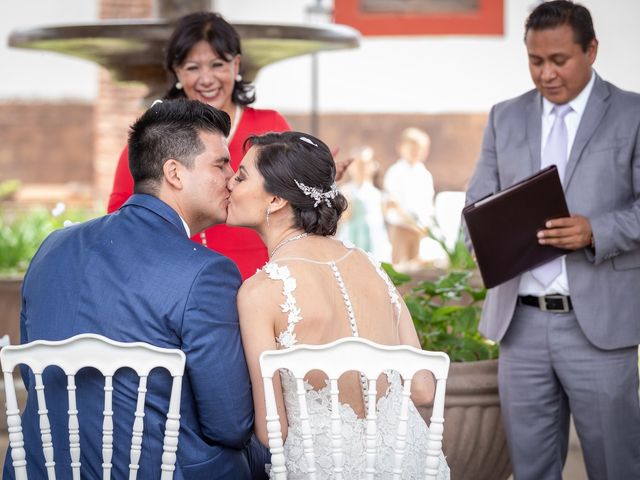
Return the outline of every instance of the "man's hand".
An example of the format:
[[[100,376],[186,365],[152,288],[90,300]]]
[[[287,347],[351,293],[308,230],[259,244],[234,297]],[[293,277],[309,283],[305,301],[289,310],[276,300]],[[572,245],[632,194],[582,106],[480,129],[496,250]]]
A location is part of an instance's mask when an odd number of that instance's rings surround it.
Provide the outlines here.
[[[332,148],[331,153],[333,158],[336,166],[336,170],[335,181],[341,181],[344,174],[351,163],[353,162],[354,158],[352,157],[345,159],[339,160],[335,160],[339,152],[339,147],[337,147],[333,149]]]
[[[545,225],[546,229],[539,231],[537,235],[540,244],[553,246],[564,249],[575,250],[586,247],[592,246],[592,230],[588,218],[579,215],[575,215],[570,217],[559,218],[547,221]]]

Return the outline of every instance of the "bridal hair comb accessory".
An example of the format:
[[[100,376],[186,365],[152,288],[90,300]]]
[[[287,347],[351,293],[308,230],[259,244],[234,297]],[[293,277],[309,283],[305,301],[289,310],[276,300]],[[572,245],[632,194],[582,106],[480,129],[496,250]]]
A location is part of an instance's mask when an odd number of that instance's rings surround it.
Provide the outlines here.
[[[316,187],[310,187],[294,179],[294,181],[299,189],[302,191],[305,196],[309,196],[315,200],[314,207],[317,207],[323,200],[330,208],[332,205],[329,199],[334,199],[338,193],[337,185],[334,181],[329,191],[324,192],[320,189]],[[301,137],[302,140],[307,137]]]
[[[298,138],[300,139],[300,140],[305,142],[315,147],[318,147],[318,145],[308,138],[303,136]]]

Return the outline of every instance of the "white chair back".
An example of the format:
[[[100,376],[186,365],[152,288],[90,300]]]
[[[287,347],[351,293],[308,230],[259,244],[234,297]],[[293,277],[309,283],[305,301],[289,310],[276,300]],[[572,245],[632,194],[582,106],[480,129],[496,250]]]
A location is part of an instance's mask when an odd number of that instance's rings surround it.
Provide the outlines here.
[[[75,374],[84,367],[92,367],[100,371],[105,377],[104,390],[104,405],[96,405],[96,408],[103,408],[103,434],[102,438],[103,478],[108,480],[111,475],[113,444],[112,378],[118,368],[129,367],[139,375],[138,395],[131,442],[129,480],[137,478],[142,443],[144,410],[147,378],[152,369],[159,367],[167,369],[173,378],[163,444],[162,467],[162,480],[173,479],[178,442],[182,378],[185,366],[185,355],[181,350],[161,348],[141,342],[129,343],[117,342],[97,334],[82,334],[62,341],[39,340],[26,344],[1,348],[0,357],[6,394],[7,419],[12,459],[16,480],[27,479],[26,454],[24,446],[21,422],[12,372],[21,363],[31,368],[35,377],[41,438],[47,472],[49,480],[55,479],[55,464],[51,430],[45,398],[45,388],[42,378],[45,367],[52,365],[60,367],[66,375],[69,404],[68,415],[69,440],[73,480],[80,480],[80,428],[76,407],[76,395]]]
[[[443,240],[448,249],[453,249],[457,241],[459,236],[462,217],[462,211],[464,207],[466,193],[463,191],[443,191],[436,194],[434,202],[434,211],[435,221],[438,231],[436,236]]]
[[[310,468],[309,478],[315,479],[315,461],[310,423],[306,401],[304,376],[311,370],[323,370],[328,376],[331,400],[331,435],[334,479],[342,478],[343,457],[339,400],[338,379],[344,373],[351,370],[361,372],[368,382],[366,421],[366,462],[365,479],[373,479],[375,474],[376,454],[376,382],[379,375],[388,370],[396,370],[404,380],[401,407],[395,441],[394,478],[401,478],[401,468],[406,446],[407,416],[412,378],[419,371],[425,369],[432,372],[436,380],[436,385],[427,450],[427,470],[424,478],[436,480],[443,435],[445,389],[449,366],[449,358],[445,353],[424,351],[408,346],[383,346],[362,338],[346,337],[325,345],[300,345],[284,350],[264,351],[259,358],[264,385],[269,445],[272,457],[272,475],[276,480],[287,479],[282,435],[276,404],[273,377],[280,368],[290,370],[296,380],[297,395],[300,407],[303,446],[307,464]]]

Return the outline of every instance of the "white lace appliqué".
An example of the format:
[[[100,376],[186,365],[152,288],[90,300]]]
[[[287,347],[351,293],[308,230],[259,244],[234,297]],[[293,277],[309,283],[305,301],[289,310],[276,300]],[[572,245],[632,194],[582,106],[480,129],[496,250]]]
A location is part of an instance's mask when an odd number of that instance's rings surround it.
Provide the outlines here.
[[[396,430],[402,402],[402,386],[399,374],[395,372],[388,372],[389,390],[377,401],[377,439],[376,478],[385,479],[393,477]],[[333,469],[331,435],[331,401],[329,385],[317,391],[305,382],[308,412],[312,430],[315,460],[316,474],[317,479],[333,479]],[[289,371],[281,371],[282,386],[289,424],[288,435],[284,445],[288,479],[306,479],[308,475],[308,467],[304,453],[298,400],[296,392],[296,381]],[[340,412],[344,451],[343,479],[354,480],[363,478],[366,458],[365,451],[365,420],[358,417],[349,404],[339,404]],[[428,428],[411,401],[408,409],[407,437],[407,449],[403,464],[402,480],[423,479],[426,467],[426,452],[428,440]],[[437,480],[447,480],[450,476],[449,469],[441,452]]]
[[[382,268],[380,263],[376,257],[370,252],[365,252],[370,261],[376,270],[378,274],[383,280],[387,286],[388,291],[391,303],[394,305],[396,312],[396,319],[399,319],[401,312],[401,306],[399,296],[397,290],[393,284],[389,277],[386,273]]]
[[[263,271],[273,280],[280,280],[283,284],[282,292],[285,299],[284,303],[280,304],[282,312],[288,314],[287,321],[287,329],[280,333],[276,340],[283,348],[288,348],[298,343],[294,332],[295,326],[302,318],[300,310],[296,303],[293,293],[296,288],[296,279],[291,276],[289,269],[285,266],[280,266],[274,262],[269,262],[263,267]]]

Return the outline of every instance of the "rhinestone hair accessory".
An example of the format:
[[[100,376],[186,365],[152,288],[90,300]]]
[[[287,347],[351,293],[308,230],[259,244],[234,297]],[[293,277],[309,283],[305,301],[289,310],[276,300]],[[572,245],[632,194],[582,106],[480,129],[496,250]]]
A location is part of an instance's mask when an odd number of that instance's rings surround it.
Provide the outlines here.
[[[308,138],[303,136],[298,138],[300,139],[300,140],[309,144],[315,147],[318,147],[318,145]]]
[[[317,207],[323,200],[330,208],[332,205],[330,199],[334,199],[338,193],[337,186],[335,182],[331,186],[330,190],[324,192],[320,189],[316,187],[310,187],[301,182],[294,179],[294,181],[299,189],[302,191],[305,196],[309,196],[315,200],[314,207]],[[300,138],[306,138],[305,136]]]

